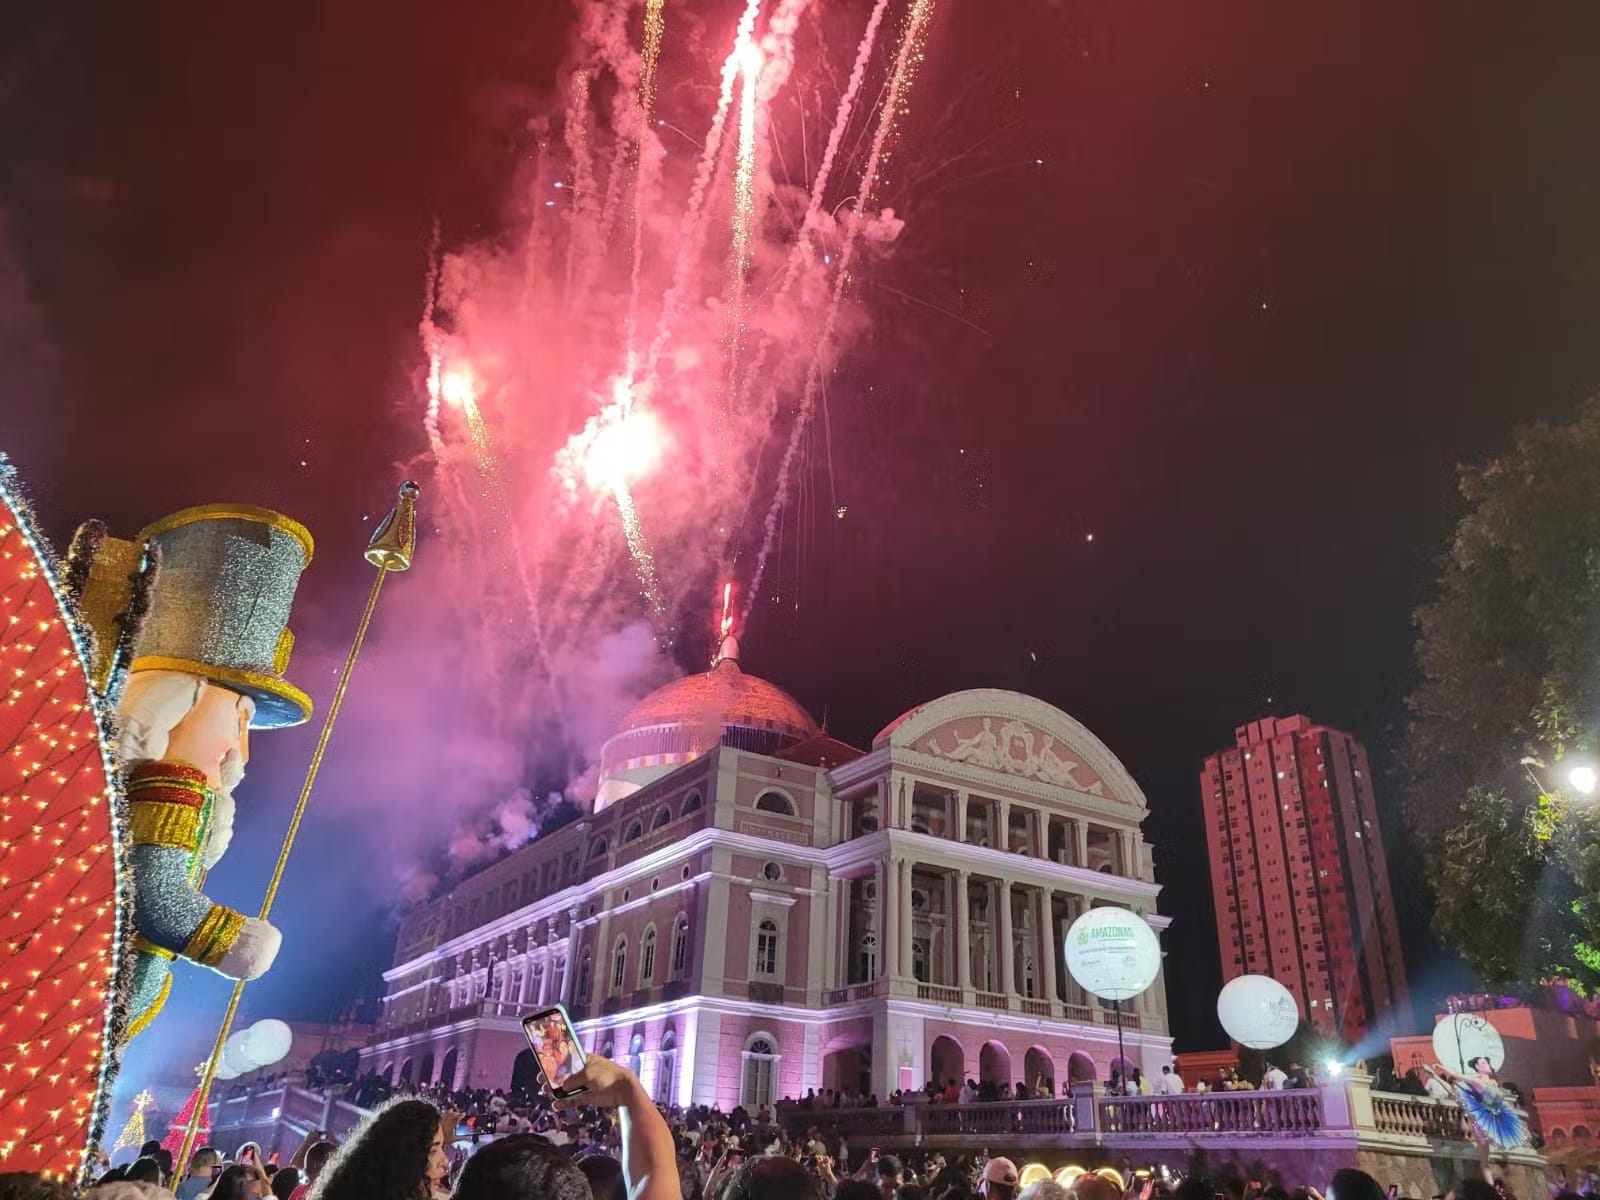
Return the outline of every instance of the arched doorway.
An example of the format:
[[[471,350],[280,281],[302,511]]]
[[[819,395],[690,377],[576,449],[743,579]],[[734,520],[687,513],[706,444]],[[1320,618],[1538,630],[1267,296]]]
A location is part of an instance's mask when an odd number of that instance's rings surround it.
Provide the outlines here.
[[[1096,1069],[1095,1064],[1091,1056],[1081,1051],[1073,1051],[1069,1057],[1067,1071],[1068,1083],[1092,1082],[1096,1077]]]
[[[510,1083],[510,1089],[513,1094],[521,1093],[531,1096],[538,1094],[541,1084],[536,1058],[531,1049],[523,1049],[514,1059]]]
[[[1026,1051],[1024,1063],[1024,1082],[1028,1088],[1047,1096],[1055,1094],[1055,1068],[1052,1056],[1043,1046],[1034,1045]]]
[[[930,1048],[929,1063],[930,1078],[941,1088],[947,1087],[954,1080],[958,1085],[965,1080],[965,1066],[964,1053],[960,1043],[951,1037],[942,1035],[935,1038]]]
[[[1124,1057],[1114,1057],[1111,1061],[1110,1070],[1108,1074],[1108,1080],[1113,1073],[1123,1085],[1127,1085],[1135,1065],[1133,1061]]]
[[[407,1058],[402,1064],[399,1074],[399,1083],[403,1085],[411,1082],[414,1068],[413,1059]]]
[[[456,1048],[451,1048],[445,1055],[442,1063],[438,1080],[439,1084],[447,1089],[453,1090],[456,1085],[456,1077],[458,1057],[458,1052]]]
[[[822,1088],[864,1094],[870,1091],[870,1055],[865,1047],[847,1046],[828,1051],[823,1057]]]
[[[432,1085],[434,1076],[434,1056],[430,1049],[423,1055],[418,1073],[418,1082],[423,1086]]]
[[[994,1041],[985,1042],[980,1051],[979,1060],[979,1083],[990,1084],[1002,1089],[1009,1089],[1011,1085],[1011,1067],[1009,1051],[1002,1043]]]
[[[379,1075],[385,1085],[392,1085],[394,1066],[393,1061],[385,1064]]]

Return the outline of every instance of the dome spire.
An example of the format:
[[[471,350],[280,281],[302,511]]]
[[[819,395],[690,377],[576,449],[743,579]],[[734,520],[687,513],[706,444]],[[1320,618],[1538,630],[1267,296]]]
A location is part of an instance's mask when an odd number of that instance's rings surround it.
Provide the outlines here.
[[[732,581],[725,581],[722,590],[722,605],[719,626],[720,646],[711,663],[711,668],[714,669],[724,662],[729,662],[737,666],[739,655],[739,645],[732,632],[733,618],[731,607]]]

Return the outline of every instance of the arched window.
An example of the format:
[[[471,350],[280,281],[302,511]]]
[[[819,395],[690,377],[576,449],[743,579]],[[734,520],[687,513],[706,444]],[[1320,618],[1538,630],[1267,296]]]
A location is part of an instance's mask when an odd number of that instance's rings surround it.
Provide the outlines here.
[[[754,1116],[757,1109],[771,1106],[773,1102],[778,1053],[776,1039],[764,1032],[750,1036],[743,1054],[743,1066],[741,1102]]]
[[[700,791],[691,791],[686,799],[682,810],[684,815],[699,811],[703,805],[703,799]]]
[[[1572,1127],[1571,1136],[1573,1141],[1585,1143],[1589,1141],[1590,1137],[1590,1131],[1587,1126],[1579,1124]]]
[[[917,938],[913,943],[913,975],[918,982],[924,983],[928,982],[928,950],[927,941]]]
[[[576,1004],[583,1005],[588,1004],[591,993],[593,973],[593,956],[591,950],[585,949],[580,959],[574,995]]]
[[[654,981],[657,934],[655,926],[651,925],[646,930],[641,941],[640,962],[638,987],[642,989],[651,986]]]
[[[642,1035],[635,1033],[631,1039],[627,1064],[630,1070],[636,1077],[642,1072],[642,1054],[644,1046],[644,1039]]]
[[[781,793],[774,791],[768,791],[761,794],[756,801],[755,808],[759,811],[788,816],[795,815],[794,807],[790,800]]]
[[[673,1103],[677,1053],[674,1030],[668,1029],[663,1033],[658,1050],[658,1066],[655,1084],[654,1099],[660,1104],[669,1104]]]
[[[760,977],[773,978],[777,976],[779,931],[776,921],[769,918],[761,921],[757,928],[755,947],[755,974]]]
[[[438,1084],[447,1089],[453,1089],[455,1085],[458,1057],[458,1052],[456,1048],[451,1048],[446,1053],[442,1061],[438,1080]]]
[[[687,916],[680,913],[674,924],[671,952],[670,971],[672,980],[683,980],[686,971],[689,937],[689,925]]]
[[[877,977],[877,937],[875,933],[868,932],[862,936],[860,943],[860,950],[859,957],[861,972],[860,982],[873,982]]]
[[[625,844],[635,841],[642,837],[643,833],[643,827],[642,822],[636,820],[629,823],[625,830],[621,841]]]
[[[411,1081],[413,1073],[413,1059],[407,1058],[403,1063],[400,1069],[399,1078],[400,1083],[405,1084]]]
[[[659,829],[670,823],[674,817],[670,807],[663,805],[655,813],[652,819],[651,827],[652,831]]]
[[[589,856],[590,861],[595,861],[605,857],[609,849],[607,840],[604,837],[596,839],[592,847]]]
[[[619,935],[614,945],[611,962],[610,991],[614,993],[618,992],[622,989],[626,970],[627,946],[627,940],[625,935]]]
[[[422,1057],[418,1075],[418,1082],[423,1085],[429,1085],[433,1083],[434,1065],[434,1056],[430,1049]]]

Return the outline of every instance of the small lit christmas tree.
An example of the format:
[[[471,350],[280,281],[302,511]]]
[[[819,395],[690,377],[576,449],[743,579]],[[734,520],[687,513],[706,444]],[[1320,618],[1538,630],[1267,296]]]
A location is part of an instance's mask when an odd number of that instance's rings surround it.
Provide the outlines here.
[[[197,1085],[170,1124],[161,1145],[173,1154],[175,1161],[180,1154],[189,1123],[195,1118],[198,1122],[191,1149],[197,1149],[206,1144],[210,1131],[208,1109],[201,1108],[196,1118],[196,1107],[199,1096],[199,1086]],[[201,1063],[195,1070],[196,1076],[203,1075],[205,1063]]]
[[[133,1100],[134,1110],[115,1142],[113,1148],[113,1152],[127,1146],[142,1147],[146,1140],[145,1110],[153,1104],[155,1097],[147,1090],[141,1090]]]

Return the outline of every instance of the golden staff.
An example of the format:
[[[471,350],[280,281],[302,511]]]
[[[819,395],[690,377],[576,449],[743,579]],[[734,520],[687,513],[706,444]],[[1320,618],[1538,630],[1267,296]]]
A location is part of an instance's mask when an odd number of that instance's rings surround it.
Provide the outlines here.
[[[399,501],[373,534],[364,556],[377,572],[317,742],[258,915],[263,922],[269,916],[340,708],[385,580],[389,573],[407,570],[411,566],[416,540],[416,518],[415,505],[420,489],[416,483],[407,481],[399,488]],[[197,1115],[204,1111],[224,1048],[236,1016],[246,981],[240,978],[235,984],[201,1078],[193,1112]],[[187,1169],[200,1121],[190,1119],[174,1171],[174,1178],[182,1180]]]

